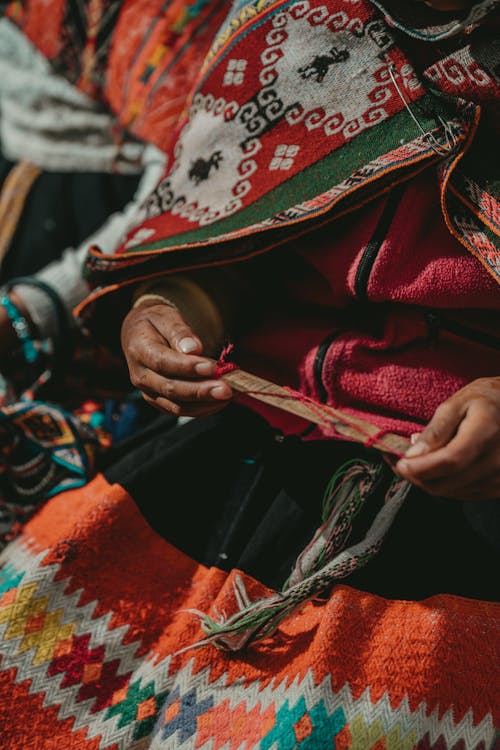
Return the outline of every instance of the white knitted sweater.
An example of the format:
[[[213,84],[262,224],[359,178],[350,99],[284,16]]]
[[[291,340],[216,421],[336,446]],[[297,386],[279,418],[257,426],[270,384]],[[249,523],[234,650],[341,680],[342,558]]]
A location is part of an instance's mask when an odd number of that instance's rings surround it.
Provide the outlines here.
[[[88,248],[95,243],[106,253],[112,253],[118,246],[122,238],[134,224],[140,206],[159,181],[165,168],[165,157],[158,149],[132,139],[126,140],[118,148],[112,135],[115,119],[110,113],[66,81],[52,73],[48,62],[10,21],[3,18],[0,22],[0,142],[3,155],[13,161],[27,160],[47,171],[143,173],[133,200],[123,211],[113,214],[100,229],[77,248],[68,248],[60,261],[53,263],[36,275],[55,289],[69,312],[89,293],[81,272]],[[52,304],[43,291],[21,284],[15,288],[25,303],[30,317],[42,336],[54,335],[56,325]]]

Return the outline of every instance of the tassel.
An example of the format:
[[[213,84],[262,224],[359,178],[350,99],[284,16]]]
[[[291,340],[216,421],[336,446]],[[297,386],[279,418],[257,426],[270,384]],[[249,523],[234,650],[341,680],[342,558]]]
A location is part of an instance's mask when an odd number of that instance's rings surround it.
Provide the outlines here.
[[[250,602],[242,580],[236,576],[235,583],[235,598],[240,610],[228,617],[224,614],[217,613],[217,620],[198,610],[191,610],[200,620],[201,627],[206,637],[191,647],[200,647],[211,643],[221,650],[238,651],[252,642],[271,636],[284,619],[311,598],[366,564],[378,551],[386,534],[411,487],[410,483],[397,479],[393,480],[384,498],[384,502],[363,539],[346,549],[353,521],[370,498],[380,476],[381,467],[359,461],[346,463],[334,476],[326,489],[323,511],[323,523],[299,558],[291,575],[281,591],[267,598]]]

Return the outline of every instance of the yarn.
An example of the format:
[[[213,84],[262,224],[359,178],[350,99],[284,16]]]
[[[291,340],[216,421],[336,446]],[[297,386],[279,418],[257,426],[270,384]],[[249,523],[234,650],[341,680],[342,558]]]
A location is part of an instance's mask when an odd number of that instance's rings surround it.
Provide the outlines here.
[[[243,394],[269,403],[273,406],[295,414],[306,420],[334,429],[339,435],[398,458],[403,456],[409,446],[407,439],[383,429],[378,429],[367,421],[349,415],[339,409],[318,402],[304,394],[287,386],[282,387],[242,370],[233,362],[228,361],[234,350],[234,346],[230,344],[223,349],[218,361],[215,376],[221,377],[235,390]]]
[[[354,461],[346,464],[337,471],[327,487],[323,504],[323,522],[311,541],[298,558],[294,570],[281,591],[262,599],[250,601],[242,580],[235,576],[234,594],[239,610],[229,617],[222,613],[216,612],[214,617],[195,609],[186,610],[199,618],[201,627],[206,637],[178,653],[211,644],[222,650],[238,651],[255,641],[263,639],[273,634],[284,619],[297,610],[308,600],[324,591],[334,583],[362,567],[377,553],[389,528],[392,524],[411,487],[410,483],[395,478],[388,489],[378,512],[363,539],[346,548],[352,532],[353,521],[372,496],[381,474],[381,466],[362,461]]]

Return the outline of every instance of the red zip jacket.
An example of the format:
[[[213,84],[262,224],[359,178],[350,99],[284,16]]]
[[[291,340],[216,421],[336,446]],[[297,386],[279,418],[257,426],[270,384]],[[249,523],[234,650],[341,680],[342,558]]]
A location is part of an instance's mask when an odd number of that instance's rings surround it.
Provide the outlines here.
[[[281,250],[277,288],[284,290],[275,308],[242,343],[239,358],[243,366],[274,381],[296,387],[313,398],[365,418],[384,429],[407,435],[419,430],[431,418],[438,405],[472,380],[500,374],[500,288],[477,260],[449,233],[444,223],[434,183],[426,173],[405,186],[396,187],[389,196]],[[304,431],[306,424],[283,412],[254,402],[250,404],[286,433]],[[317,428],[306,433],[309,438],[336,437]]]

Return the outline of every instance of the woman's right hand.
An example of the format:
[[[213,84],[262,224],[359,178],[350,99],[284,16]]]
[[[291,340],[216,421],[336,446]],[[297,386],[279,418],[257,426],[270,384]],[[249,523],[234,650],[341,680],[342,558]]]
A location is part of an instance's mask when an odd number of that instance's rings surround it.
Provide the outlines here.
[[[162,411],[178,416],[207,416],[226,406],[232,396],[232,391],[228,384],[214,377],[217,363],[212,359],[202,356],[203,345],[199,337],[195,334],[175,307],[149,300],[132,309],[125,318],[121,333],[121,343],[127,362],[132,383],[142,394],[147,403]]]

